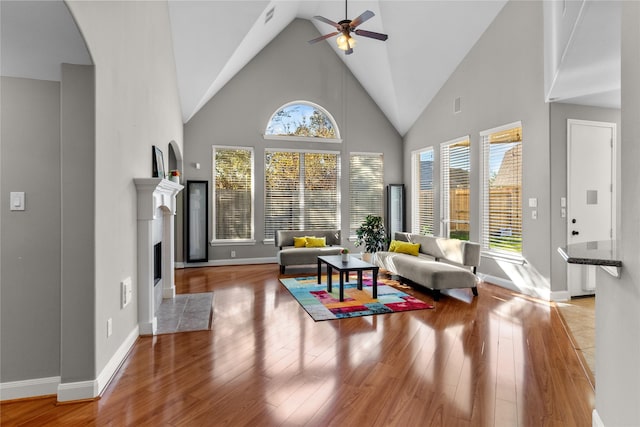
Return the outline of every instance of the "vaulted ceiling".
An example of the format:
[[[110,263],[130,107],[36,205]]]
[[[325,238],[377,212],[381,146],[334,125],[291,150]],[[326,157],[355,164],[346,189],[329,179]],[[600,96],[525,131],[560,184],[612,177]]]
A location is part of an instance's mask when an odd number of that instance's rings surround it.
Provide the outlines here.
[[[349,55],[338,49],[333,37],[321,43],[329,43],[401,135],[405,134],[503,7],[507,0],[476,0],[462,1],[440,0],[350,0],[346,14],[351,20],[366,10],[374,11],[375,16],[361,25],[361,29],[389,34],[389,39],[385,42],[359,37],[353,54]],[[334,31],[331,26],[311,18],[320,15],[337,22],[345,18],[345,2],[328,0],[286,0],[280,1],[243,0],[168,0],[178,83],[185,123],[259,52],[296,18],[308,19],[316,26],[319,35]],[[567,102],[575,101],[593,105],[615,106],[619,99],[619,51],[619,8],[607,6],[617,4],[609,1],[595,2],[574,1],[568,10],[576,15],[567,40],[560,40],[562,50],[552,71],[553,80],[545,96]],[[82,38],[62,1],[15,1],[1,0],[2,75],[58,80],[60,62],[90,63],[90,57],[84,49]],[[314,49],[306,40],[300,40],[301,48]]]

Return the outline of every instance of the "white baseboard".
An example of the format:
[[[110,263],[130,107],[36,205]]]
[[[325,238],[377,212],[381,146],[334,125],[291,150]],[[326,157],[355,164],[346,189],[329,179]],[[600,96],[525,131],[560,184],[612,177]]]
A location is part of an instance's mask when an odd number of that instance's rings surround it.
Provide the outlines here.
[[[594,409],[592,413],[592,426],[595,427],[605,427],[605,425],[599,416],[599,415],[596,409]]]
[[[551,295],[551,301],[558,301],[556,302],[565,301],[569,301],[571,298],[569,291],[552,291],[550,297]]]
[[[529,286],[517,286],[513,281],[498,277],[482,273],[478,273],[477,275],[481,280],[513,291],[544,300],[549,301],[551,296],[549,290],[540,289]]]
[[[278,262],[276,257],[267,257],[263,258],[235,258],[216,260],[210,260],[206,262],[184,263],[175,263],[175,268],[182,268],[203,267],[218,266],[239,265],[262,264],[269,264]]]
[[[85,381],[70,383],[62,383],[58,386],[57,395],[57,400],[60,402],[66,402],[80,400],[92,399],[98,396],[98,384],[97,380],[88,380],[90,381]]]
[[[58,396],[57,399],[60,402],[66,402],[80,400],[92,399],[100,396],[120,367],[139,336],[139,328],[136,326],[127,337],[115,353],[95,380],[60,384],[57,391]]]
[[[101,395],[119,369],[139,337],[139,329],[137,325],[130,333],[98,376],[97,380],[98,384],[98,394]]]
[[[52,377],[10,382],[0,383],[0,401],[51,395],[56,395],[61,379],[58,375],[57,377]]]

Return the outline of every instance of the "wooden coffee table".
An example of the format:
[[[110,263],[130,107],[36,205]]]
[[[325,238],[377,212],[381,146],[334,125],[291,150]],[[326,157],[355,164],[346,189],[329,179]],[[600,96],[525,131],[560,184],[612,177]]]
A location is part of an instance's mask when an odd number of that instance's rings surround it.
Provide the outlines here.
[[[345,277],[348,282],[349,273],[353,271],[357,272],[357,288],[362,291],[362,273],[366,270],[372,270],[373,279],[372,282],[372,297],[377,300],[377,278],[379,267],[350,256],[348,262],[343,262],[341,255],[333,255],[329,256],[318,256],[318,284],[321,284],[322,263],[326,264],[327,272],[327,292],[332,292],[332,272],[335,268],[339,273],[339,299],[342,303],[344,299],[344,289]]]

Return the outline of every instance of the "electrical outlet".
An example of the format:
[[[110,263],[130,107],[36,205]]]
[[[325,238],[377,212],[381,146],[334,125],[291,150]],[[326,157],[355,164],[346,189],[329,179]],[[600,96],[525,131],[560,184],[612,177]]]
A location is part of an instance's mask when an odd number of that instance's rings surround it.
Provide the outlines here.
[[[236,256],[236,252],[237,251],[233,250],[231,252],[231,258],[235,258]]]
[[[112,335],[113,331],[113,325],[112,318],[109,318],[107,321],[107,337],[109,337]]]

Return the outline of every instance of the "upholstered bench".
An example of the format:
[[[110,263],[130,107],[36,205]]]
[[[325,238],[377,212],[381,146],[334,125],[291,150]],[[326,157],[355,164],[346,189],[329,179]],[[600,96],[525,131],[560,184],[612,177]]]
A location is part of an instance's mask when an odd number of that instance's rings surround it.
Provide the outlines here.
[[[280,268],[280,273],[284,275],[286,266],[297,265],[317,264],[317,257],[325,255],[336,255],[340,253],[343,248],[341,245],[341,234],[340,230],[332,229],[325,229],[323,230],[276,230],[275,235],[275,244],[279,249],[277,257]]]
[[[377,252],[375,259],[377,265],[404,279],[433,290],[434,294],[434,300],[438,301],[441,289],[470,288],[476,297],[478,279],[475,273],[480,261],[480,245],[477,243],[452,239],[400,232],[395,234],[395,239],[399,247],[392,251]]]

